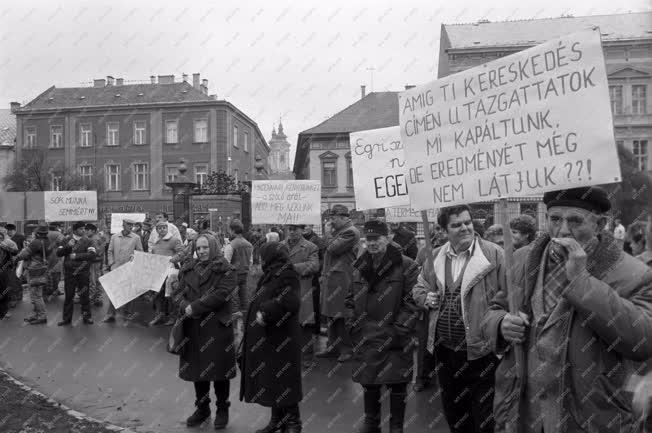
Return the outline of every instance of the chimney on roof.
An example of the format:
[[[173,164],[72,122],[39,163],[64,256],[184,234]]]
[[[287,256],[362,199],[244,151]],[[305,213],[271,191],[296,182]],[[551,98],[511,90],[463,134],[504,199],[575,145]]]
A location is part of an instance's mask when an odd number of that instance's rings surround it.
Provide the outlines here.
[[[124,85],[124,79],[122,78],[117,78],[116,81],[116,85],[120,86]]]
[[[206,79],[202,79],[201,89],[204,94],[207,95],[208,93],[208,80]]]
[[[13,114],[16,110],[20,109],[21,105],[19,102],[10,102],[11,111]]]
[[[213,100],[217,100],[217,96],[219,95],[215,94],[211,94],[213,95],[209,95],[211,99],[212,98]]]
[[[151,75],[150,78],[150,83],[152,84],[156,84],[156,77],[153,75]]]
[[[114,77],[110,76],[107,76],[106,78],[107,82],[106,85],[108,86],[112,86],[114,83]]]
[[[364,85],[362,85],[360,86],[361,90],[361,98],[364,98],[366,95],[366,86]]]
[[[200,90],[200,74],[198,73],[193,73],[193,87],[198,90]]]
[[[408,90],[415,87],[415,85],[405,85],[405,90]]]
[[[94,79],[94,87],[97,88],[101,88],[105,87],[105,83],[106,83],[105,79]]]
[[[159,75],[158,78],[158,83],[161,84],[174,84],[174,75]]]
[[[184,73],[182,75],[182,80],[184,83],[188,81],[188,74]]]

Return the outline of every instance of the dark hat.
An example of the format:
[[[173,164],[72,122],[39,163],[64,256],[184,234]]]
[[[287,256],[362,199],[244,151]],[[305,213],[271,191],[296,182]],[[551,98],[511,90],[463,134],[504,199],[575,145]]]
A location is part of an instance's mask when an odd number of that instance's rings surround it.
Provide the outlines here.
[[[85,226],[86,231],[87,230],[90,230],[97,231],[97,226],[91,223],[87,223]]]
[[[337,204],[331,208],[330,212],[330,216],[343,216],[350,217],[349,210],[346,206]]]
[[[143,222],[142,224],[143,226],[147,226],[151,227],[152,226],[152,222],[150,218],[146,218]]]
[[[44,223],[40,224],[39,224],[36,230],[36,234],[47,235],[49,231],[48,225]]]
[[[600,213],[608,212],[611,208],[611,204],[606,191],[600,187],[594,186],[592,187],[582,187],[569,189],[565,190],[553,191],[545,193],[543,200],[548,209],[555,206],[561,206],[576,207]]]
[[[289,224],[286,226],[290,229],[297,227],[301,229],[305,229],[306,225],[304,224]]]
[[[388,236],[388,229],[386,223],[380,220],[371,220],[364,223],[364,234],[367,238],[371,237]]]
[[[73,231],[74,231],[80,228],[85,228],[87,223],[80,221],[73,223]]]
[[[132,219],[128,218],[124,218],[122,221],[123,223],[132,224],[132,225],[136,223],[137,222]]]
[[[16,230],[16,226],[14,224],[8,223],[10,224],[6,224],[5,228],[8,230]]]

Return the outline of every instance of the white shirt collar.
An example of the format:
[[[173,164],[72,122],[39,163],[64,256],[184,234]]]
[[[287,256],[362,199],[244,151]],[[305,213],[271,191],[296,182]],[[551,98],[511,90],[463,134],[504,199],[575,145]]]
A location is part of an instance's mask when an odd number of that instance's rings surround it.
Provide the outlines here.
[[[449,241],[447,244],[447,248],[445,252],[448,256],[452,258],[455,257],[460,257],[468,255],[472,255],[473,253],[476,241],[475,236],[472,242],[467,249],[458,253],[455,253]]]

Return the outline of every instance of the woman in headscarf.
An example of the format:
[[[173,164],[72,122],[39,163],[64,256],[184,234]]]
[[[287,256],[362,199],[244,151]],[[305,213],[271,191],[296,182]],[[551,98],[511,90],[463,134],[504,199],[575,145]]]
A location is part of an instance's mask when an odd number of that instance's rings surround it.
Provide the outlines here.
[[[242,348],[240,399],[250,403],[255,403],[271,408],[271,419],[268,425],[256,433],[300,433],[302,428],[298,404],[302,399],[301,366],[301,333],[298,314],[300,307],[300,278],[290,261],[288,247],[277,242],[266,242],[260,249],[263,274],[259,280],[247,313],[245,333]]]
[[[179,286],[174,295],[182,313],[185,317],[183,327],[184,337],[190,339],[183,347],[180,357],[179,377],[184,380],[194,382],[196,398],[195,402],[196,410],[187,420],[187,425],[193,427],[201,424],[210,417],[210,383],[213,382],[217,404],[217,410],[214,425],[215,429],[224,429],[228,423],[230,380],[236,376],[234,334],[231,319],[231,295],[236,286],[236,275],[232,267],[219,252],[218,241],[212,236],[202,233],[194,242],[193,248],[197,258],[191,258],[186,261],[179,272]]]

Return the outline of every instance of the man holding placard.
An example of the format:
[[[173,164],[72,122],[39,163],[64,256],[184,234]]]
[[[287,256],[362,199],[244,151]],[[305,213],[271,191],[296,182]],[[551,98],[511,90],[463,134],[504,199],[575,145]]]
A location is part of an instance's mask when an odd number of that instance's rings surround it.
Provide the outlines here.
[[[482,329],[493,350],[504,357],[496,372],[495,419],[497,432],[593,432],[615,433],[637,431],[631,408],[631,393],[626,392],[627,379],[637,370],[633,363],[648,360],[652,355],[652,270],[634,258],[624,253],[612,235],[600,229],[600,219],[612,208],[607,193],[599,187],[582,187],[545,193],[544,201],[547,207],[548,232],[514,254],[512,289],[521,292],[523,296],[517,306],[519,313],[508,313],[507,293],[502,289],[492,301],[490,310],[485,314]],[[526,360],[516,370],[514,345],[522,345]]]
[[[452,433],[493,433],[492,407],[494,382],[494,372],[499,360],[492,352],[488,342],[482,336],[481,322],[488,307],[488,302],[499,290],[504,289],[506,281],[503,251],[499,246],[485,241],[475,234],[469,206],[461,205],[441,209],[438,218],[438,224],[446,230],[449,241],[426,258],[417,282],[412,291],[414,299],[420,307],[430,309],[427,344],[428,352],[435,355],[438,363],[437,373],[442,392],[442,401],[445,416]]]

